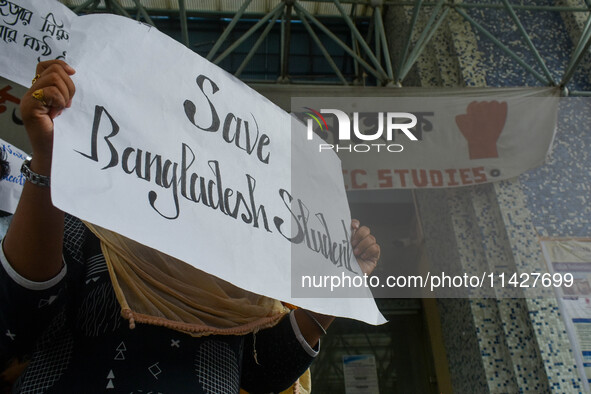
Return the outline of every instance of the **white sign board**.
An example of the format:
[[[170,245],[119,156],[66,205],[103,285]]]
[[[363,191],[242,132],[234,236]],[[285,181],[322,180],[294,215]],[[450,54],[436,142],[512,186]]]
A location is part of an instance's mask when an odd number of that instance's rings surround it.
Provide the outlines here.
[[[345,382],[345,390],[346,394],[379,394],[379,388],[375,355],[343,355],[343,371]]]
[[[561,312],[572,347],[573,354],[577,363],[578,371],[583,383],[586,392],[589,392],[589,385],[591,381],[591,239],[548,238],[541,241],[542,248],[549,272],[555,279],[559,279],[562,283],[553,282],[557,297]]]
[[[1,139],[0,140],[0,149],[3,153],[3,157],[8,161],[10,169],[9,173],[0,180],[0,210],[10,213],[14,213],[18,204],[25,180],[20,172],[21,166],[27,155],[21,150],[17,148],[13,145]]]
[[[350,217],[338,158],[334,155],[318,155],[306,139],[304,126],[298,122],[292,131],[290,116],[241,82],[151,26],[113,15],[61,16],[54,9],[53,16],[62,21],[69,20],[68,62],[77,70],[73,78],[78,89],[71,108],[56,120],[52,172],[52,200],[56,206],[76,216],[162,251],[245,289],[322,313],[353,318],[375,324],[385,322],[367,288],[352,288],[346,295],[352,298],[293,298],[290,290],[293,266],[309,275],[357,275],[361,272],[350,249]],[[35,19],[37,2],[13,0],[33,11],[31,21]],[[294,169],[308,177],[304,181],[293,177]],[[296,207],[306,206],[306,212],[298,215]],[[320,245],[307,242],[316,235]],[[1,52],[5,63],[10,54]]]
[[[72,18],[77,18],[76,14],[60,3],[54,0],[2,0],[0,5],[0,65],[2,75],[14,82],[24,86],[29,86],[35,74],[36,62],[55,59],[65,59],[69,42],[69,28]]]

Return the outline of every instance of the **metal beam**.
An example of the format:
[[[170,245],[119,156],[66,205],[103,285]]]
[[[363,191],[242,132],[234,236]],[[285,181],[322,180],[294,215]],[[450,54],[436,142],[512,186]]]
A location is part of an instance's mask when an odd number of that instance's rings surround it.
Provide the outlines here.
[[[488,38],[503,51],[512,58],[516,61],[525,69],[529,72],[537,79],[541,82],[546,85],[547,81],[545,77],[535,70],[509,48],[502,43],[487,30],[481,25],[469,16],[465,11],[460,8],[456,8],[456,12],[466,19],[470,23],[478,30]]]
[[[353,57],[354,80],[352,81],[356,84],[365,84],[364,77],[362,70],[357,59],[358,58]],[[350,48],[361,58],[359,46],[357,43],[357,40],[351,29],[349,29],[351,43]],[[370,42],[372,33],[371,26],[368,30],[367,38],[366,42]],[[345,62],[345,58],[343,58],[343,69],[346,69]],[[355,4],[353,4],[351,8],[351,12],[353,12],[355,8]],[[317,3],[316,8],[318,10],[320,3]]]
[[[154,23],[146,10],[140,2],[139,0],[133,0],[138,10],[139,14],[141,14],[148,24],[155,26]]]
[[[120,15],[122,15],[131,19],[131,15],[124,9],[118,1],[119,0],[109,0],[109,2],[116,12]]]
[[[247,55],[242,62],[237,70],[234,75],[237,77],[239,77],[244,69],[250,61],[255,54],[259,47],[264,41],[268,35],[273,26],[274,26],[275,22],[279,17],[283,10],[284,9],[279,9],[271,18],[267,25],[255,43],[249,51]]]
[[[98,6],[99,4],[100,6],[100,0],[96,0],[89,8],[89,12],[94,12],[94,11]]]
[[[244,2],[232,19],[230,23],[216,42],[207,55],[206,58],[211,61],[213,57],[229,35],[238,21],[240,20],[245,11],[252,1],[253,0],[245,0]]]
[[[358,58],[361,58],[359,49],[355,35],[350,31],[351,45],[350,49],[351,48],[353,52],[357,55],[353,58],[354,73],[356,82],[364,80],[363,79],[363,75],[360,68]]]
[[[285,53],[285,36],[286,24],[285,7],[284,9],[284,13],[282,18],[280,36],[280,73],[278,81],[281,82],[285,81],[286,76],[283,72],[284,68],[283,66]]]
[[[530,38],[515,12],[511,4],[506,0],[502,0],[506,8],[514,22],[517,26],[522,36],[525,40],[528,46],[533,53],[536,60],[542,69],[547,79],[548,85],[555,86],[556,84],[550,72],[541,56],[533,43]]]
[[[424,40],[417,44],[413,49],[409,56],[407,66],[402,70],[401,74],[401,78],[400,82],[404,79],[410,70],[412,66],[418,59],[436,32],[439,28],[442,22],[446,19],[450,9],[446,8],[441,15],[435,24],[426,36]]]
[[[392,62],[388,46],[388,41],[386,35],[385,29],[382,18],[380,7],[376,6],[374,9],[375,22],[378,26],[379,35],[376,36],[376,40],[379,36],[381,43],[384,56],[384,60],[388,76],[391,81],[394,81]]]
[[[516,10],[543,11],[568,12],[588,12],[589,10],[582,7],[565,6],[527,5],[519,5],[517,4],[512,6]],[[459,8],[465,8],[488,9],[501,9],[505,6],[501,4],[489,4],[467,3],[459,3],[454,5],[454,7]]]
[[[374,52],[379,62],[381,62],[380,55],[379,43],[379,39],[377,36],[377,27],[375,24],[375,19],[372,15],[369,20],[369,23],[366,36],[364,38],[365,42],[369,44],[374,40],[374,45],[375,49]],[[363,72],[360,72],[359,64],[356,62],[354,62],[355,70],[355,77],[354,82],[359,82],[363,85],[365,84]],[[353,21],[356,25],[357,21],[358,15],[356,15],[358,3],[353,3],[351,7],[350,14]],[[353,34],[351,33],[352,44],[354,45],[353,49],[358,53],[360,53],[359,47],[357,44]],[[344,63],[347,60],[343,59]],[[375,41],[374,36],[376,36]]]
[[[438,4],[435,7],[426,25],[418,39],[413,49],[399,72],[399,78],[397,82],[402,82],[405,78],[413,65],[421,54],[426,46],[448,14],[450,9],[446,8],[437,20],[437,16],[445,0],[439,0]]]
[[[105,7],[108,13],[116,14],[113,8],[111,0],[104,0]],[[93,7],[97,8],[98,4],[93,4]]]
[[[381,78],[382,82],[387,82],[388,77],[385,71],[380,63],[367,43],[363,38],[349,16],[346,12],[339,0],[334,0],[335,5],[341,14],[346,24],[347,24],[357,41],[363,49],[375,67],[377,71],[381,74]]]
[[[586,13],[591,10],[586,7],[576,6],[530,5],[512,4],[515,10],[543,11],[556,12],[582,12]],[[211,11],[207,10],[193,11],[188,11],[188,16],[224,18],[231,18],[235,16],[235,12],[229,11]],[[468,9],[472,8],[479,9],[505,9],[503,4],[456,3],[452,3],[452,0],[448,0],[450,3],[445,5],[454,8],[463,8]],[[160,8],[150,8],[150,13],[164,16],[177,15],[176,11],[170,9]],[[416,1],[407,1],[403,2],[393,1],[384,1],[383,5],[394,7],[412,6],[416,6]],[[341,3],[349,4],[354,3],[368,6],[367,0],[359,0],[353,1],[345,0],[341,0]],[[261,13],[248,13],[249,18],[257,18],[264,14]],[[422,3],[426,7],[431,7],[436,5],[435,1]],[[315,0],[316,3],[332,2],[334,0]],[[334,18],[336,15],[325,15],[326,18]]]
[[[294,5],[296,9],[303,13],[305,16],[325,34],[330,38],[346,52],[355,59],[370,73],[375,76],[378,80],[382,80],[383,76],[350,48],[319,21],[297,2]]]
[[[373,24],[374,45],[374,52],[378,61],[381,61],[381,39],[382,37],[379,30],[379,26],[376,20],[376,11],[375,11],[377,7],[374,7],[374,11],[371,20],[369,30],[372,31],[372,26]],[[369,43],[371,40],[368,33],[368,39],[365,41]]]
[[[419,13],[423,0],[417,0],[414,6],[412,18],[404,48],[401,54],[396,72],[396,81],[401,81],[400,75],[400,71],[406,62],[407,57],[410,46],[412,39],[414,29],[417,22]]]
[[[230,54],[234,50],[253,34],[256,30],[271,18],[276,12],[284,7],[284,3],[281,2],[273,9],[261,19],[246,32],[220,55],[212,63],[218,64]]]
[[[570,6],[540,5],[534,5],[514,4],[513,7],[516,10],[543,11],[566,12],[589,12],[589,9],[584,7]],[[459,3],[452,0],[449,5],[455,8],[495,9],[503,9],[505,5],[492,3]],[[416,1],[399,2],[395,1],[384,1],[384,5],[401,7],[406,6],[412,6],[416,5]],[[435,6],[437,2],[430,2],[422,4],[425,6]],[[331,0],[315,0],[325,2]]]
[[[337,76],[341,81],[344,85],[348,85],[348,83],[334,62],[332,58],[306,19],[304,15],[302,15],[296,8],[296,12],[298,17],[302,22],[307,31],[321,51],[329,64]]]
[[[181,36],[182,42],[186,47],[190,47],[188,32],[187,18],[186,11],[185,0],[178,0],[179,10],[179,16],[181,28]]]
[[[282,44],[281,63],[281,82],[286,83],[289,79],[289,61],[291,41],[291,18],[293,9],[292,4],[287,4],[282,22],[285,22],[281,46]]]
[[[585,55],[586,55],[591,44],[591,14],[590,14],[585,25],[578,43],[574,51],[568,66],[562,79],[560,83],[561,86],[568,84],[580,62]]]
[[[72,9],[74,13],[79,13],[92,4],[98,2],[98,0],[88,0],[86,1],[80,5]]]

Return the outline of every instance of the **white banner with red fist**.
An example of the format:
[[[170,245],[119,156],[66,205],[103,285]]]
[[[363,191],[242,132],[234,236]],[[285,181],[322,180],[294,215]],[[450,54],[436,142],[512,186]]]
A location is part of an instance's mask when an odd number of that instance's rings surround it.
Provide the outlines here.
[[[431,97],[313,97],[292,99],[292,109],[308,127],[308,137],[314,132],[325,140],[314,146],[318,153],[337,152],[342,161],[346,189],[353,190],[399,188],[442,188],[466,186],[512,178],[543,163],[550,149],[556,128],[559,89],[553,88],[525,89],[492,90],[486,94],[481,90],[434,91]]]

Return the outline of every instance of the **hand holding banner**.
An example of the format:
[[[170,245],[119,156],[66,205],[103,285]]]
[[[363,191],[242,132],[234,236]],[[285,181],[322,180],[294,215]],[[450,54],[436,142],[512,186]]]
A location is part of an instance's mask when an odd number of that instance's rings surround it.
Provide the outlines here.
[[[233,77],[150,26],[112,15],[89,15],[69,18],[68,62],[77,70],[73,78],[77,91],[71,108],[55,120],[52,171],[52,201],[58,208],[168,254],[245,289],[322,313],[354,318],[375,324],[384,322],[367,287],[353,289],[341,296],[358,298],[332,299],[293,298],[290,290],[293,273],[360,276],[350,245],[350,218],[338,158],[334,155],[317,155],[306,139],[305,127],[297,121],[291,131],[292,117]],[[65,16],[52,12],[55,19],[66,20]],[[293,169],[306,176],[296,180]]]

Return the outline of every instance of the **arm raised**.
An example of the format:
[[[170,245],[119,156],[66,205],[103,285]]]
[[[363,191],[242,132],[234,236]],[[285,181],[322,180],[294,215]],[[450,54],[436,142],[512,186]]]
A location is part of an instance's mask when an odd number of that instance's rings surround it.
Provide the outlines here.
[[[64,213],[53,206],[50,195],[50,187],[37,185],[26,182],[16,211],[3,242],[4,254],[14,270],[26,279],[41,282],[52,278],[59,273],[62,267],[62,250],[64,223]],[[22,99],[20,107],[24,124],[33,149],[33,159],[30,166],[31,171],[44,176],[49,176],[51,167],[54,125],[52,120],[70,106],[75,90],[74,84],[70,77],[75,71],[61,59],[38,63],[37,68],[37,75],[32,86]]]

